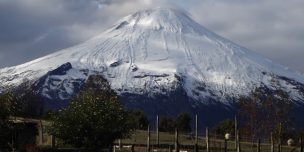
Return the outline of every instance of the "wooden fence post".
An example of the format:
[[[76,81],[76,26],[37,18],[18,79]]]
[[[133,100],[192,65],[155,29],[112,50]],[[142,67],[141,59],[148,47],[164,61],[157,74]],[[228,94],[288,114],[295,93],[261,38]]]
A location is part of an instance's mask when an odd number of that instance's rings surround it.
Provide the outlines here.
[[[261,141],[262,140],[258,139],[257,144],[257,152],[261,152],[261,146],[260,148]]]
[[[237,152],[241,152],[240,138],[240,134],[238,128],[237,130]]]
[[[172,147],[173,146],[169,145],[169,150],[167,151],[172,152]]]
[[[224,152],[227,152],[227,139],[225,137],[224,142]]]
[[[156,143],[158,149],[159,146],[159,117],[157,114],[156,123]]]
[[[39,144],[42,145],[43,145],[43,138],[44,140],[43,132],[44,134],[42,121],[40,118],[39,123],[38,125],[37,125],[39,137]]]
[[[206,142],[206,152],[210,152],[209,143],[209,130],[207,126],[206,131],[206,140],[205,138]]]
[[[54,149],[55,149],[56,145],[56,140],[54,135],[52,135],[51,138],[51,148]]]
[[[56,139],[55,135],[51,135],[51,148],[54,149],[56,148]],[[54,126],[54,122],[52,122],[52,126]]]
[[[195,152],[199,152],[199,149],[198,144],[195,144],[194,149]]]
[[[135,152],[135,145],[133,143],[131,147],[131,152]]]
[[[150,152],[150,128],[148,124],[148,129],[147,142],[147,152]]]
[[[196,113],[195,122],[195,152],[198,152],[199,151],[198,146],[198,117]]]
[[[121,139],[118,140],[118,146],[120,151],[122,148]]]
[[[303,149],[303,137],[304,136],[300,135],[300,152],[304,152]]]
[[[282,146],[281,143],[282,145],[281,140],[282,135],[281,137],[282,133],[282,123],[280,123],[279,126],[279,141],[278,148],[278,152],[282,152]]]
[[[179,138],[178,140],[179,136],[178,130],[176,127],[175,132],[175,152],[179,152]]]
[[[196,114],[195,125],[195,143],[198,144],[198,117]]]
[[[274,142],[273,133],[271,131],[271,152],[274,152]]]
[[[237,143],[238,145],[237,136],[238,124],[237,120],[237,116],[235,114],[235,121],[234,119],[235,123],[234,121],[235,125],[234,123],[235,127],[234,129],[235,133],[235,148],[236,150],[238,146]]]

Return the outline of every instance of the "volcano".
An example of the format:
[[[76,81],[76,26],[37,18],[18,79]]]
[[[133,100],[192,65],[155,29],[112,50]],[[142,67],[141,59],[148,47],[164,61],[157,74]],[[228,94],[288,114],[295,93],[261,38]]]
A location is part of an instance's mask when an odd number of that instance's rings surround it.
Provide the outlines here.
[[[182,112],[198,113],[207,124],[220,119],[233,116],[234,112],[234,107],[239,97],[248,95],[256,88],[262,88],[269,91],[280,88],[289,94],[296,106],[302,106],[304,102],[304,76],[255,53],[224,38],[207,29],[193,20],[188,13],[177,9],[167,8],[155,8],[134,13],[123,18],[106,31],[83,43],[51,54],[17,66],[0,69],[0,89],[5,90],[8,86],[15,87],[24,82],[29,82],[35,84],[38,92],[44,97],[47,108],[60,108],[67,105],[69,101],[79,90],[89,76],[95,74],[101,75],[110,83],[111,87],[118,95],[121,101],[126,107],[142,109],[151,117],[157,114],[172,115]],[[208,117],[212,115],[212,120]]]

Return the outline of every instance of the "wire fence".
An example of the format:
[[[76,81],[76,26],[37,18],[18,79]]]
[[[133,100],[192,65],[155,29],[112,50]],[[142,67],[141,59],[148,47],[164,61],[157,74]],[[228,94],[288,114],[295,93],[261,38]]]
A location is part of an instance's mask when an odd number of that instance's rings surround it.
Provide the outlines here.
[[[292,143],[289,144],[285,142],[280,143],[271,141],[271,137],[261,139],[248,137],[240,135],[239,142],[232,134],[229,138],[225,138],[225,135],[220,135],[212,133],[207,133],[199,134],[196,140],[196,136],[192,134],[181,134],[161,132],[157,133],[158,132],[137,131],[133,136],[128,139],[119,140],[114,143],[113,151],[118,152],[125,152],[129,151],[134,152],[146,152],[150,151],[167,152],[179,151],[184,152],[303,152],[303,142],[299,139],[293,139]]]

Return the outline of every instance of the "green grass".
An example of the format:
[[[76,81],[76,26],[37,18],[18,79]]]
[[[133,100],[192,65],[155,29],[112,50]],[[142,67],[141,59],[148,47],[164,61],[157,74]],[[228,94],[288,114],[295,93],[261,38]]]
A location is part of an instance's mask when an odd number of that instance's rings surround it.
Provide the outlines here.
[[[137,144],[146,145],[147,141],[147,132],[145,131],[139,131],[139,130],[134,132],[130,138],[126,139],[122,139],[121,142],[123,145],[128,144]],[[194,151],[193,148],[195,143],[195,139],[190,137],[189,135],[181,134],[179,136],[179,143],[182,145],[188,145],[188,148],[180,148],[190,151]],[[160,132],[159,138],[160,140],[160,144],[163,145],[172,145],[174,149],[174,145],[175,135],[173,134],[168,133]],[[210,144],[211,152],[224,152],[224,140],[216,139],[210,137]],[[241,146],[242,152],[256,152],[257,148],[256,143],[252,144],[251,142],[241,142]],[[205,138],[203,137],[199,137],[198,144],[200,147],[200,152],[204,152],[206,148],[205,149],[206,145]],[[261,146],[261,152],[271,152],[270,147],[271,147],[269,143],[262,143]],[[150,140],[151,147],[154,147],[156,144],[156,135],[155,133],[151,133]],[[234,141],[228,141],[227,145],[228,147],[228,151],[236,151],[234,147],[235,147]],[[282,152],[291,152],[295,147],[282,146]],[[136,151],[145,151],[144,147],[141,149],[137,149],[135,148]],[[130,151],[130,149],[125,149],[122,151]],[[168,146],[165,150],[164,148],[163,151],[168,151]],[[118,140],[114,143],[118,144]],[[299,151],[299,148],[296,150]],[[274,150],[277,151],[277,149]]]

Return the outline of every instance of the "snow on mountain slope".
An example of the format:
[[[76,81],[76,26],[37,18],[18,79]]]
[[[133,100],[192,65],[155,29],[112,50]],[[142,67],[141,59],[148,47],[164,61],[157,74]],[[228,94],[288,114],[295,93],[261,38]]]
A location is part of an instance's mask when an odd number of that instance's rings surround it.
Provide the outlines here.
[[[292,94],[294,99],[303,101],[303,93],[298,90],[296,84],[289,81],[293,81],[300,85],[304,85],[304,76],[290,70],[252,52],[251,51],[215,34],[192,20],[187,13],[179,10],[167,8],[156,8],[137,12],[122,19],[112,27],[94,38],[76,46],[65,49],[27,63],[13,67],[5,68],[0,70],[0,82],[1,86],[11,85],[15,86],[21,83],[24,79],[35,80],[43,76],[49,71],[53,70],[68,62],[72,64],[72,69],[58,79],[75,79],[78,77],[86,79],[88,75],[79,72],[85,70],[101,73],[110,83],[112,88],[119,93],[128,92],[138,94],[148,92],[152,94],[157,93],[166,93],[162,90],[174,89],[177,81],[183,81],[182,86],[190,97],[204,103],[203,98],[212,96],[223,103],[227,102],[226,97],[238,97],[241,95],[246,95],[256,87],[266,86],[271,89],[275,89],[278,85]]]

